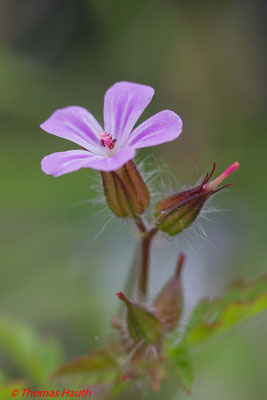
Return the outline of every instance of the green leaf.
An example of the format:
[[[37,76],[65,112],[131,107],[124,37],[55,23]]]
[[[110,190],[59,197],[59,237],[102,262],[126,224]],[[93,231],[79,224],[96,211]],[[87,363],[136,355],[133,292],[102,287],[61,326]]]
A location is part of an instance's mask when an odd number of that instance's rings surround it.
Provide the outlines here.
[[[63,365],[54,373],[54,376],[62,378],[66,377],[71,380],[80,383],[84,382],[92,384],[109,383],[113,382],[118,371],[119,364],[113,355],[109,350],[101,349],[103,350],[98,350],[89,355],[85,356]]]
[[[263,276],[254,283],[245,283],[242,281],[235,282],[229,289],[222,299],[208,300],[202,300],[195,308],[187,325],[183,340],[188,345],[192,346],[205,339],[214,333],[225,330],[267,309],[267,276]]]
[[[253,301],[245,303],[238,302],[230,304],[225,309],[222,313],[221,318],[221,328],[228,328],[237,323],[265,310],[267,310],[267,293],[258,297]]]
[[[0,399],[2,400],[6,400],[14,398],[14,399],[19,400],[21,400],[25,398],[23,395],[23,393],[22,389],[29,386],[28,385],[28,384],[21,381],[15,381],[13,382],[6,383],[4,384],[0,384]],[[13,395],[14,396],[13,398],[11,392],[12,393],[14,390],[18,390],[18,395]]]
[[[16,363],[25,374],[28,379],[34,383],[38,384],[46,382],[49,375],[59,364],[62,360],[62,351],[58,344],[52,339],[43,340],[32,327],[24,323],[19,322],[5,316],[0,316],[0,348],[12,361]]]
[[[170,346],[166,348],[167,361],[172,367],[181,385],[185,391],[191,394],[193,383],[193,370],[189,355],[188,349],[184,346],[178,346],[172,347]]]

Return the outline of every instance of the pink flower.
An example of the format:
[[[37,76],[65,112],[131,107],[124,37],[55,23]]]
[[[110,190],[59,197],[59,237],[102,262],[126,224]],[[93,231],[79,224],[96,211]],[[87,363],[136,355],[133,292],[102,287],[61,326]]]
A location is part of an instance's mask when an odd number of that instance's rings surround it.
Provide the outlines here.
[[[138,148],[153,146],[176,139],[182,131],[182,122],[179,116],[172,111],[166,110],[159,112],[134,129],[135,124],[153,97],[154,91],[152,87],[129,82],[117,82],[107,90],[104,100],[104,130],[91,113],[79,106],[72,106],[57,110],[41,127],[44,131],[71,141],[79,145],[82,149],[54,153],[43,158],[41,165],[43,171],[56,177],[83,168],[91,168],[102,171],[111,171],[119,169],[128,161],[133,159]]]

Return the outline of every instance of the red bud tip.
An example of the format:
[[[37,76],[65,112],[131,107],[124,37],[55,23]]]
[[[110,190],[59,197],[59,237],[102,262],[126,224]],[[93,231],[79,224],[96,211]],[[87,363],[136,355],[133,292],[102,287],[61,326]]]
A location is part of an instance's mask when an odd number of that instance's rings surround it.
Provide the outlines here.
[[[120,298],[118,299],[120,299],[124,301],[128,301],[127,300],[125,296],[122,292],[119,292],[115,294]]]
[[[186,257],[186,255],[182,252],[180,252],[177,264],[176,272],[176,276],[178,276],[180,273],[184,264]]]
[[[130,303],[126,296],[123,296],[125,295],[121,292],[119,292],[115,294],[117,295],[115,296],[118,296],[118,298],[126,303]]]

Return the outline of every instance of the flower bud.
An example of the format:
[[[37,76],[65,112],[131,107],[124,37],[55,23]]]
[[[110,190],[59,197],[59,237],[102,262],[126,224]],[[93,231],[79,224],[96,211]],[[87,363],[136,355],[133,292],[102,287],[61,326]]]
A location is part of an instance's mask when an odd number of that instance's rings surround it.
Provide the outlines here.
[[[126,298],[122,292],[117,293],[117,295],[126,305],[127,309],[127,325],[129,334],[132,339],[137,343],[143,341],[149,344],[155,344],[159,342],[164,331],[164,327],[161,321],[153,314],[141,306],[137,304],[131,302]]]
[[[239,163],[235,162],[229,167],[218,177],[209,183],[211,177],[214,172],[216,163],[214,163],[211,173],[207,173],[203,183],[193,188],[167,197],[159,202],[156,207],[156,212],[155,216],[157,220],[157,227],[164,232],[171,236],[173,236],[179,233],[192,224],[192,223],[197,217],[207,199],[212,195],[226,187],[232,185],[229,184],[217,189],[216,188],[223,180],[235,170],[239,168]]]
[[[135,217],[142,214],[148,207],[150,202],[150,195],[146,185],[132,160],[130,160],[121,168],[115,171],[106,172],[101,170],[104,192],[108,206],[115,215],[122,218],[129,217]]]
[[[175,273],[174,274],[165,285],[157,296],[154,302],[154,305],[156,309],[156,313],[159,318],[163,323],[166,329],[170,331],[174,329],[177,325],[181,317],[183,306],[183,292],[181,284],[181,272],[185,259],[185,255],[182,253],[180,253]]]

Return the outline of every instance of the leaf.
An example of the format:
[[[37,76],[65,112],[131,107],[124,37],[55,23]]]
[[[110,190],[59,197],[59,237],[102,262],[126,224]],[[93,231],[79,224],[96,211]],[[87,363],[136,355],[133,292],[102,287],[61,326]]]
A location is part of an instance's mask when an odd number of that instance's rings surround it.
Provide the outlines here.
[[[114,381],[119,365],[112,353],[109,350],[103,349],[101,350],[96,350],[91,354],[80,358],[71,362],[62,365],[54,374],[55,377],[67,377],[80,383],[85,382],[91,384],[89,385],[104,383],[109,383]]]
[[[0,384],[0,398],[1,400],[5,400],[9,399],[14,398],[18,400],[22,400],[24,398],[22,389],[28,386],[27,383],[26,383],[22,381],[13,381],[8,383],[2,384],[4,383]],[[18,390],[18,395],[13,394],[14,397],[12,397],[12,391]]]
[[[245,303],[238,302],[230,304],[227,307],[223,312],[221,316],[221,328],[228,328],[237,323],[265,310],[267,310],[267,293],[258,297],[253,301]]]
[[[47,380],[48,376],[58,365],[62,359],[62,351],[58,344],[52,339],[43,340],[32,327],[24,323],[16,321],[10,318],[0,316],[0,347],[9,358],[14,361],[33,383],[39,384],[43,383]]]
[[[169,362],[173,369],[181,385],[185,391],[191,394],[193,383],[193,370],[189,355],[188,349],[184,346],[178,346],[172,347],[170,346],[166,348],[167,360]]]
[[[183,341],[192,346],[205,339],[214,333],[225,330],[267,309],[267,276],[263,276],[253,283],[245,283],[242,281],[235,282],[229,289],[222,299],[208,300],[202,300],[195,308],[187,325]]]

